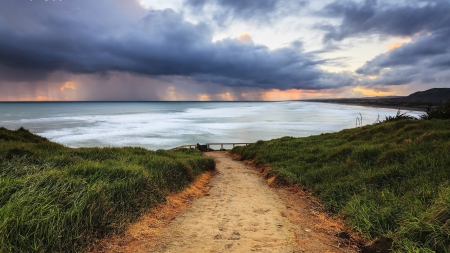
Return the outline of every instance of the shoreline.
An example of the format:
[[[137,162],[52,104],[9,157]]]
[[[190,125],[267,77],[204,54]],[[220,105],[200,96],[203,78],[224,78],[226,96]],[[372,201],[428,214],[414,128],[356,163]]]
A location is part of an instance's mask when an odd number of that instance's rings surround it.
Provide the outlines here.
[[[377,108],[384,108],[401,110],[425,112],[426,108],[424,107],[416,106],[410,106],[400,105],[398,106],[394,105],[374,104],[361,102],[345,101],[328,101],[308,100],[302,100],[302,102],[312,102],[325,103],[329,103],[343,105],[352,105],[368,107]]]

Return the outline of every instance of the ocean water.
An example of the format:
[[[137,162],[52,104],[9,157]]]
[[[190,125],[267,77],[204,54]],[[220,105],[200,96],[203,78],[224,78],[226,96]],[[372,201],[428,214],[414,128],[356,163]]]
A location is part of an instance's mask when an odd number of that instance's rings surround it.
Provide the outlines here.
[[[115,146],[139,146],[154,150],[172,148],[182,145],[213,142],[254,142],[258,140],[268,140],[285,136],[301,137],[330,132],[334,132],[347,128],[354,128],[356,124],[356,118],[362,115],[363,119],[363,125],[374,123],[379,115],[381,120],[388,116],[394,116],[398,111],[393,109],[322,103],[289,101],[287,102],[84,102],[38,103],[0,103],[0,125],[12,130],[24,127],[34,133],[70,147]],[[417,117],[423,113],[418,111],[408,111],[408,114]]]

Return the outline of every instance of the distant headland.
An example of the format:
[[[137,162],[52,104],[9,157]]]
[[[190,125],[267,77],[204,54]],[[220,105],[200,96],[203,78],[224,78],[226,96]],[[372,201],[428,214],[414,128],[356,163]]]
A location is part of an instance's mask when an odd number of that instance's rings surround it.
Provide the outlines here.
[[[330,103],[349,104],[367,106],[384,107],[400,109],[406,109],[425,110],[427,107],[440,105],[446,101],[450,100],[450,88],[433,88],[425,91],[421,91],[413,93],[408,96],[398,96],[378,97],[356,98],[346,98],[320,99],[302,100],[309,102],[325,102]]]

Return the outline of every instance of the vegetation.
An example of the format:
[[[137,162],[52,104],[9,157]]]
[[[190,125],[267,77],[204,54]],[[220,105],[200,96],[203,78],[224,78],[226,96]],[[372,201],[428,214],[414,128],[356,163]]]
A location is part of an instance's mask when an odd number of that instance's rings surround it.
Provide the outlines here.
[[[267,177],[276,176],[278,181],[290,184],[298,184],[311,191],[332,211],[343,214],[352,228],[360,232],[369,239],[381,236],[387,236],[394,239],[394,252],[450,252],[450,120],[415,120],[400,118],[396,120],[388,120],[372,125],[304,138],[286,137],[269,141],[260,141],[244,147],[236,147],[231,152],[239,155],[244,159],[254,160],[257,165],[270,167]]]
[[[0,252],[78,252],[86,250],[94,239],[123,231],[129,223],[159,203],[165,201],[165,196],[172,192],[180,191],[203,172],[214,168],[214,160],[202,157],[199,151],[193,150],[166,151],[162,150],[151,151],[141,148],[69,148],[49,141],[44,138],[34,135],[22,128],[16,131],[11,131],[0,127]]]
[[[386,116],[385,120],[382,122],[388,122],[401,120],[408,119],[412,120],[417,119],[414,117],[409,115],[408,116],[406,112],[403,112],[402,114],[401,110],[398,110],[396,116]]]
[[[426,113],[422,115],[421,116],[422,119],[450,119],[450,100],[446,101],[448,102],[441,104],[443,105],[432,107],[427,107],[426,109]]]

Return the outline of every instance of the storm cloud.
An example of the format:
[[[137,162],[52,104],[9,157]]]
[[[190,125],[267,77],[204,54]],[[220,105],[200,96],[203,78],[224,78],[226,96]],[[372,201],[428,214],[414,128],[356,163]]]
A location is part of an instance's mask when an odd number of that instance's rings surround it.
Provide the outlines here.
[[[228,86],[241,86],[284,89],[297,88],[320,89],[351,85],[351,79],[337,77],[346,83],[331,82],[338,74],[325,73],[317,66],[322,63],[313,55],[300,51],[295,45],[273,50],[261,45],[241,41],[237,39],[228,39],[212,42],[213,33],[210,27],[204,23],[194,24],[186,21],[182,15],[170,9],[150,11],[136,20],[125,15],[113,1],[100,0],[96,2],[96,8],[91,8],[91,1],[83,0],[75,4],[67,1],[49,4],[43,1],[4,1],[0,3],[0,10],[11,12],[17,11],[26,18],[17,23],[13,16],[3,15],[0,19],[0,72],[8,72],[8,80],[24,81],[30,77],[43,78],[56,71],[80,74],[98,74],[107,75],[109,71],[124,72],[156,78],[166,76],[181,76],[193,78],[199,82],[208,83],[212,82]]]
[[[324,41],[334,40],[340,41],[348,37],[357,36],[362,34],[375,33],[384,35],[401,36],[412,36],[418,33],[430,31],[436,31],[450,27],[450,2],[443,0],[421,1],[408,1],[405,5],[380,3],[376,0],[366,0],[362,2],[336,1],[326,6],[321,12],[323,16],[335,18],[342,18],[341,24],[337,26],[322,26],[327,32],[324,37]]]
[[[195,12],[212,12],[213,20],[220,25],[232,21],[236,19],[241,20],[251,21],[253,20],[259,23],[267,23],[284,16],[298,14],[298,11],[302,9],[309,4],[309,1],[289,0],[244,0],[246,1],[238,0],[185,0],[185,6],[189,8],[193,8]]]
[[[234,14],[240,17],[251,17],[256,16],[262,14],[268,14],[272,12],[276,11],[279,0],[249,0],[245,1],[235,0],[215,0],[211,1],[203,0],[186,0],[186,4],[192,6],[196,8],[204,8],[205,5],[213,3],[230,11]]]
[[[450,65],[450,28],[443,29],[430,35],[424,35],[417,39],[398,48],[394,49],[387,53],[378,56],[374,59],[367,62],[364,66],[357,70],[357,73],[369,75],[379,75],[384,68],[389,68],[409,65],[421,67],[432,68],[438,70],[447,69]]]
[[[60,1],[30,0],[6,0],[0,2],[0,92],[3,98],[40,96],[44,97],[100,100],[126,100],[229,99],[261,99],[265,92],[278,91],[289,92],[293,89],[329,92],[333,90],[352,89],[356,86],[373,87],[377,90],[407,84],[416,87],[422,84],[430,86],[443,85],[450,80],[450,2],[446,0],[405,0],[401,1],[375,0],[334,1],[256,0],[241,1],[233,0],[184,0],[163,2],[116,0],[66,0]],[[397,44],[387,51],[375,43],[389,43]],[[378,50],[366,54],[363,48]]]
[[[322,39],[326,42],[333,41],[340,41],[346,38],[356,37],[371,34],[378,34],[382,36],[410,37],[411,41],[380,55],[368,61],[355,72],[372,78],[363,79],[360,84],[371,85],[401,85],[420,82],[424,84],[437,83],[445,83],[449,76],[450,56],[450,2],[438,0],[432,1],[409,1],[404,4],[381,4],[375,0],[367,0],[363,2],[345,2],[337,1],[328,5],[322,10],[322,14],[331,17],[342,17],[341,25],[323,27],[327,32]]]
[[[367,62],[363,66],[357,70],[357,73],[368,76],[378,76],[377,79],[365,81],[367,83],[372,84],[395,85],[408,84],[414,81],[420,81],[426,84],[429,83],[448,82],[450,62],[450,28],[440,30],[432,34],[422,36],[409,43],[403,45],[384,54],[382,54]]]

